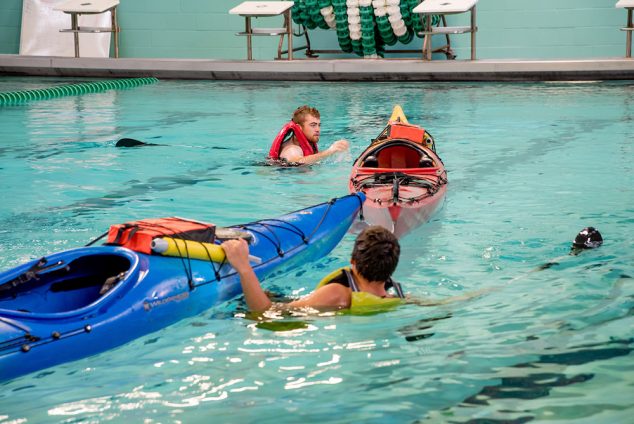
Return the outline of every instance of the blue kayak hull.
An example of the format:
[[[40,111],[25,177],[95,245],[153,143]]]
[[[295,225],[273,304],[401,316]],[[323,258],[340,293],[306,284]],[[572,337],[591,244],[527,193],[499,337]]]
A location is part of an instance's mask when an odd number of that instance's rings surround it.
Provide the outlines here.
[[[195,259],[142,254],[122,247],[98,246],[80,248],[53,254],[42,259],[30,262],[0,274],[0,382],[36,371],[103,352],[202,312],[241,293],[240,282],[233,268],[228,265]],[[288,214],[275,219],[259,221],[235,227],[251,234],[250,254],[261,259],[261,263],[252,265],[258,277],[264,278],[274,272],[281,272],[327,255],[343,237],[353,222],[363,201],[363,196],[355,194]],[[114,285],[104,293],[104,281],[113,276],[119,276]]]

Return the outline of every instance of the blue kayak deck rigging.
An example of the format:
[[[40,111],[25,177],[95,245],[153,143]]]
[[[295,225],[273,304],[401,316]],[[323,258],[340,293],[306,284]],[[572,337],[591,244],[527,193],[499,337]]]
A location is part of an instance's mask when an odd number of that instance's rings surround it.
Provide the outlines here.
[[[224,260],[217,262],[190,257],[185,250],[181,256],[165,256],[141,253],[119,246],[104,245],[84,247],[56,253],[0,273],[0,381],[105,351],[204,311],[217,304],[233,298],[242,292],[237,272]],[[347,232],[361,208],[364,198],[363,194],[352,194],[275,218],[229,227],[251,234],[250,254],[262,259],[252,267],[260,279],[274,272],[284,271],[327,255]]]

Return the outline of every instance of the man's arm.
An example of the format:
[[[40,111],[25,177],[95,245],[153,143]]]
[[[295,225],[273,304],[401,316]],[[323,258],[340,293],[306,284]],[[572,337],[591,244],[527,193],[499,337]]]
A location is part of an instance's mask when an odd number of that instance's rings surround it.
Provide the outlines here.
[[[284,309],[303,308],[310,307],[322,311],[331,311],[349,308],[351,300],[350,289],[340,284],[328,284],[316,290],[309,295],[300,299],[284,305]]]
[[[342,139],[335,142],[326,150],[315,154],[306,156],[298,155],[295,150],[291,151],[285,156],[283,152],[280,156],[287,160],[288,162],[304,164],[313,164],[330,156],[336,153],[346,151],[349,147],[349,143],[345,140]],[[297,146],[293,146],[298,148],[301,153],[301,149]]]
[[[238,273],[247,305],[250,311],[263,312],[271,308],[272,303],[262,287],[249,262],[248,255],[248,243],[242,239],[225,241],[221,245],[225,252],[228,261]],[[320,288],[304,298],[285,304],[281,304],[281,309],[296,309],[309,307],[323,311],[344,309],[350,307],[350,289],[338,284],[331,284]]]
[[[221,244],[225,252],[228,261],[238,273],[247,305],[250,310],[257,312],[263,312],[270,308],[272,303],[262,288],[258,279],[249,262],[248,253],[249,255],[248,244],[244,239],[238,239],[236,240],[227,240]]]
[[[280,152],[279,157],[289,162],[297,162],[298,159],[303,157],[303,152],[300,146],[288,143],[288,145],[284,146]]]

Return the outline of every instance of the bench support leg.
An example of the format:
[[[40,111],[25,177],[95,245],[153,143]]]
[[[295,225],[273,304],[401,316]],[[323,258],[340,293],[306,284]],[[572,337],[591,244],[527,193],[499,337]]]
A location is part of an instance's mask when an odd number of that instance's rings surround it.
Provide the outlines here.
[[[288,52],[287,56],[289,61],[294,59],[293,58],[293,39],[292,22],[291,9],[287,9],[289,10],[285,13],[285,18],[287,31],[288,43]]]
[[[292,27],[291,14],[290,9],[284,14],[284,23],[283,25],[286,30],[285,33],[280,34],[280,39],[278,44],[277,57],[278,61],[282,59],[282,53],[283,55],[282,47],[285,35],[287,38],[288,50],[286,51],[287,57],[289,61],[293,59],[293,53],[292,40],[293,36]]]
[[[450,34],[445,34],[446,44],[446,46],[436,50],[438,51],[445,54],[447,60],[454,60],[456,57],[451,47],[451,45]],[[447,23],[445,15],[440,15],[442,24],[445,27],[447,27]]]
[[[114,56],[115,58],[119,58],[119,29],[117,21],[116,8],[117,7],[115,7],[111,9],[111,23],[114,41]]]
[[[476,32],[477,28],[476,23],[476,7],[474,6],[471,11],[471,60],[475,60],[476,58]]]
[[[78,20],[77,13],[71,13],[71,27],[74,32],[74,43],[75,57],[79,59],[79,35],[77,31],[78,31]]]
[[[626,30],[625,41],[625,57],[632,57],[632,31],[633,30],[630,29]],[[627,28],[632,28],[632,9],[627,9]]]
[[[431,33],[432,23],[432,16],[428,13],[424,18],[425,20],[424,25],[425,31],[429,32],[429,34],[425,34],[423,45],[423,58],[426,60],[431,60],[432,56],[432,37]]]
[[[253,60],[252,55],[252,38],[251,17],[246,15],[245,20],[245,31],[247,39],[247,60]]]

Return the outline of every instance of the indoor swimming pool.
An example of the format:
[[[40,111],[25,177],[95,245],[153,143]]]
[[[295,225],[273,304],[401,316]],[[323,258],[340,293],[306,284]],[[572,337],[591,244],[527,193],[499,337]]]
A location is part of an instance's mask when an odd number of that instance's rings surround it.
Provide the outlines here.
[[[395,277],[411,296],[447,303],[425,307],[409,305],[378,315],[283,318],[303,323],[291,331],[271,331],[245,316],[243,300],[238,298],[111,351],[0,383],[0,423],[82,422],[239,423],[325,422],[340,423],[629,422],[634,413],[634,279],[634,82],[504,83],[297,83],[185,81],[161,80],[156,84],[0,107],[0,271],[54,252],[84,245],[116,223],[151,217],[182,216],[226,226],[279,215],[346,194],[353,160],[384,127],[394,104],[400,104],[411,122],[427,128],[447,169],[449,183],[444,206],[432,220],[401,239],[402,253]],[[350,141],[351,151],[310,167],[281,168],[264,165],[270,143],[297,106],[310,104],[321,111],[322,131],[320,146],[326,147],[340,137]],[[309,293],[324,275],[348,262],[355,234],[349,233],[330,255],[264,281],[265,288],[293,297]],[[27,90],[77,82],[83,79],[0,77],[0,91]],[[600,229],[605,242],[601,248],[570,256],[570,244],[577,232],[588,225]],[[156,145],[137,148],[116,148],[115,141],[127,137]]]

